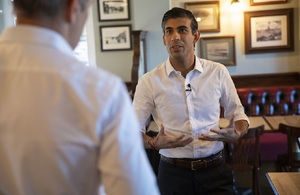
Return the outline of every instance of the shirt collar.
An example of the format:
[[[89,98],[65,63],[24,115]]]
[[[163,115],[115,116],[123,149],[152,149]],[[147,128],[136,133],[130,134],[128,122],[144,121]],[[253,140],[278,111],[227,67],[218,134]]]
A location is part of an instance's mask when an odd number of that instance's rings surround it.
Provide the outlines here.
[[[166,63],[166,70],[167,76],[171,76],[169,75],[173,72],[177,72],[176,71],[171,64],[169,58],[167,59],[165,65]]]
[[[166,63],[166,72],[169,77],[172,72],[176,72],[176,71],[172,65],[171,64],[169,58],[167,59],[165,65]],[[195,65],[194,70],[196,70],[200,72],[203,72],[203,65],[200,61],[198,57],[194,56],[196,57],[196,61]]]

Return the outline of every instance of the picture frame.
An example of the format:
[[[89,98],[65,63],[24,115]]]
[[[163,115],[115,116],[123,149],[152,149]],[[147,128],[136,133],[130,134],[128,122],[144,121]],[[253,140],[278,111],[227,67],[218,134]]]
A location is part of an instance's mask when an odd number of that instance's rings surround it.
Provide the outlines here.
[[[294,43],[293,8],[288,8],[286,9],[268,10],[256,11],[244,12],[245,46],[245,54],[260,53],[276,52],[293,51],[294,49]]]
[[[287,0],[250,0],[250,4],[251,6],[262,5],[277,4],[287,3],[289,1]]]
[[[98,13],[99,21],[106,21],[125,20],[130,20],[130,5],[129,0],[98,0]]]
[[[130,50],[132,49],[131,30],[131,25],[119,25],[115,26],[100,26],[100,35],[101,47],[101,51],[113,51]]]
[[[198,23],[198,29],[202,32],[220,32],[220,8],[219,1],[207,1],[205,2],[190,2],[184,3],[184,5],[185,9],[189,10],[192,12]]]
[[[235,42],[235,37],[230,35],[228,36],[222,36],[206,37],[200,38],[200,57],[209,60],[213,61],[218,62],[226,66],[235,66],[236,64]]]

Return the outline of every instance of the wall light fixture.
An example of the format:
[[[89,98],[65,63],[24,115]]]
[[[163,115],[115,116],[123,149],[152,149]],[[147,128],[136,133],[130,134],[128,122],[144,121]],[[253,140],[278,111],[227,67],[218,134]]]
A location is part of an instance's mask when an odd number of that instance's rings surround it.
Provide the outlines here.
[[[238,3],[239,3],[239,0],[231,0],[231,4]]]

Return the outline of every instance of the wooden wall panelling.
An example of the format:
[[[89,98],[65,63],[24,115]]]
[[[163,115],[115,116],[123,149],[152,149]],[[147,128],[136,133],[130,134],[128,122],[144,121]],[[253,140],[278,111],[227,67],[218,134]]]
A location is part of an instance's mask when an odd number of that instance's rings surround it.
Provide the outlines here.
[[[233,80],[235,84],[236,88],[243,88],[260,87],[281,86],[286,86],[299,85],[300,83],[300,73],[298,72],[292,72],[290,73],[285,73],[269,74],[253,75],[233,76],[232,77]]]
[[[136,86],[138,82],[139,76],[139,71],[141,65],[145,73],[147,72],[146,55],[146,39],[147,31],[135,30],[133,32],[132,30],[133,42],[133,62],[131,72],[131,80],[130,87],[131,95],[133,96],[135,92]],[[142,56],[142,60],[141,58]]]

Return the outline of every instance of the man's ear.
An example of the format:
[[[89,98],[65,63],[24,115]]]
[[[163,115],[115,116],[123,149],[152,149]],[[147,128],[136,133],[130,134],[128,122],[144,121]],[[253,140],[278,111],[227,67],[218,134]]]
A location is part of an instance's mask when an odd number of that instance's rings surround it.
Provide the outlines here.
[[[66,18],[69,23],[75,23],[77,19],[77,13],[79,9],[79,4],[78,0],[67,0],[66,10],[65,15],[66,13]]]
[[[198,29],[194,35],[194,42],[193,40],[194,44],[199,40],[200,36],[200,32]]]
[[[163,34],[163,38],[162,36],[163,40],[163,42],[166,47],[166,45],[165,36]]]

